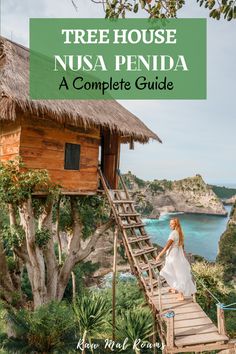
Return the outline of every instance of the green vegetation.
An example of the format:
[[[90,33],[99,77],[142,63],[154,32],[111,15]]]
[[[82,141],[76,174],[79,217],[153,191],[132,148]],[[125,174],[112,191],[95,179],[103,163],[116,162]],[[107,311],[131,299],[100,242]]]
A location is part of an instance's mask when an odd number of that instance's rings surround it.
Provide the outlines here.
[[[230,282],[225,282],[225,269],[223,265],[215,263],[209,263],[205,261],[194,263],[192,267],[195,280],[197,284],[197,301],[202,307],[212,320],[217,324],[216,309],[216,300],[210,295],[209,291],[222,303],[229,304],[235,302],[236,298],[236,290]],[[225,318],[227,331],[231,337],[235,337],[236,333],[236,311],[225,311]]]
[[[127,13],[132,12],[135,14],[142,12],[151,19],[156,18],[162,19],[169,18],[176,18],[181,8],[185,6],[185,0],[175,0],[171,1],[165,0],[120,0],[100,0],[102,1],[91,0],[93,3],[102,5],[104,9],[106,18],[125,18]],[[235,5],[234,1],[230,0],[196,0],[196,3],[200,6],[204,6],[209,12],[209,16],[215,19],[220,20],[221,18],[225,19],[229,21],[236,18],[236,12]],[[72,4],[77,8],[77,5],[79,8],[79,0],[71,0]]]
[[[6,316],[9,323],[11,323],[12,329],[15,335],[14,337],[7,338],[7,335],[3,340],[3,348],[7,350],[10,353],[35,353],[33,352],[42,353],[67,353],[71,349],[75,348],[76,343],[75,340],[75,328],[71,307],[64,303],[51,302],[50,304],[42,306],[35,311],[31,311],[23,309],[17,311],[13,310],[8,311]]]
[[[118,317],[117,325],[118,339],[122,342],[126,338],[128,338],[128,343],[127,348],[132,348],[137,339],[141,340],[144,343],[150,340],[151,334],[152,336],[153,330],[152,317],[150,312],[148,309],[138,308],[140,309],[132,308],[134,309],[129,309],[123,312],[122,316]],[[133,349],[136,354],[140,354],[141,350],[138,347]]]
[[[236,195],[236,189],[234,188],[230,188],[222,186],[210,185],[212,186],[210,186],[218,197],[222,199],[226,199],[230,198],[235,195]]]
[[[128,173],[123,175],[123,178],[126,185],[128,189],[132,190],[135,184],[137,184],[138,188],[144,188],[146,184],[147,183],[143,180],[134,175],[129,171]],[[121,187],[122,187],[121,183],[120,186]]]
[[[105,338],[112,338],[112,287],[89,290],[93,273],[100,265],[85,261],[87,257],[97,244],[95,242],[84,256],[85,248],[80,246],[80,242],[94,240],[99,229],[103,235],[106,230],[102,228],[108,219],[108,208],[103,198],[99,196],[75,198],[60,197],[60,220],[57,219],[58,204],[51,205],[50,213],[44,212],[54,197],[59,197],[58,188],[51,185],[47,175],[43,172],[38,173],[20,172],[15,163],[10,163],[5,167],[0,165],[0,194],[1,198],[0,229],[1,263],[0,294],[3,306],[0,310],[0,353],[73,353],[80,338],[87,339],[90,344],[102,344]],[[137,353],[152,354],[152,349],[139,350],[139,348],[131,348],[131,342],[138,337],[145,341],[152,342],[152,316],[136,280],[132,278],[125,282],[117,279],[116,300],[116,329],[117,339],[121,342],[128,338],[128,343],[124,354]],[[235,290],[231,281],[235,273],[236,255],[235,243],[236,237],[236,206],[232,211],[230,223],[220,242],[220,252],[216,264],[210,264],[200,260],[193,265],[194,275],[222,302],[227,304],[235,301]],[[49,276],[63,286],[60,298],[45,297],[45,291],[36,295],[44,300],[35,306],[35,293],[36,286],[32,286],[31,272],[25,262],[28,256],[33,261],[32,254],[27,253],[32,245],[32,241],[26,248],[26,235],[27,229],[20,221],[28,220],[22,213],[22,208],[27,206],[29,201],[33,202],[26,217],[32,218],[32,225],[36,228],[27,236],[33,240],[32,251],[36,250],[39,257],[39,263],[45,265],[41,272],[39,268],[37,275],[41,276],[47,294],[60,291],[60,287],[50,287],[53,282],[48,281]],[[54,225],[58,223],[60,231],[74,244],[69,255],[63,250],[59,261],[59,245],[53,237],[52,225],[42,223],[42,215],[48,217]],[[197,299],[211,318],[216,321],[215,303],[199,281]],[[229,334],[235,337],[236,329],[235,312],[226,311],[226,323]],[[31,200],[31,193],[37,188],[48,189],[50,197],[46,200]],[[171,189],[175,182],[165,181],[153,181],[154,190]],[[152,204],[142,202],[143,214],[152,212]],[[134,176],[133,182],[140,186],[146,183]],[[71,271],[75,275],[75,283],[72,284]],[[68,267],[67,272],[61,273],[66,263]],[[7,337],[8,332],[14,333],[15,337]],[[81,255],[77,262],[73,260],[77,255]],[[121,246],[120,252],[124,257],[124,250]],[[86,349],[86,354],[92,353],[91,349]],[[142,199],[144,194],[137,192]],[[46,257],[48,250],[50,257]],[[54,271],[45,275],[49,271]]]
[[[132,182],[129,176],[127,175],[123,175],[124,182],[126,186],[129,190],[132,190],[133,187]],[[122,185],[120,181],[119,184],[119,188],[122,188]]]
[[[74,312],[75,316],[75,322],[82,337],[83,342],[86,342],[87,338],[92,348],[92,339],[101,337],[107,327],[109,315],[111,310],[105,298],[98,293],[94,293],[90,296],[86,296],[78,297],[76,301],[73,305]],[[81,352],[85,354],[85,348],[82,344],[83,351]]]
[[[224,277],[225,281],[229,281],[233,279],[234,276],[235,278],[236,272],[236,203],[235,203],[231,211],[230,217],[230,221],[229,222],[226,230],[221,237],[219,243],[219,250],[218,255],[216,260],[224,266]]]
[[[4,310],[1,317],[11,321],[12,327],[16,334],[16,338],[7,338],[4,325],[0,326],[0,339],[4,350],[8,353],[27,353],[31,352],[44,353],[73,353],[80,339],[84,337],[90,345],[98,345],[103,346],[105,338],[111,338],[112,332],[112,319],[111,315],[112,303],[112,290],[109,286],[104,289],[89,290],[84,288],[81,296],[81,288],[77,293],[76,302],[52,302],[34,311],[30,310]],[[131,344],[136,338],[140,338],[144,341],[152,342],[152,316],[136,280],[132,277],[128,280],[117,280],[116,303],[116,340],[122,343],[128,337],[127,347],[123,354],[138,353],[151,354],[153,350],[149,349],[132,351]],[[225,284],[223,276],[224,270],[223,265],[210,263],[204,261],[193,264],[193,272],[196,279],[200,279],[201,283],[197,281],[197,300],[214,322],[216,323],[216,302],[206,290],[202,283],[222,302],[228,304],[235,301],[235,291],[230,284]],[[225,311],[227,332],[234,338],[236,332],[236,312]],[[91,350],[86,349],[86,353],[92,353]],[[109,350],[103,352],[110,352]]]
[[[109,286],[108,288],[90,291],[85,288],[82,296],[78,295],[75,302],[69,303],[64,301],[60,302],[52,302],[34,311],[25,309],[4,311],[0,319],[0,325],[7,321],[11,323],[12,332],[14,330],[15,337],[8,338],[4,326],[0,326],[0,338],[3,350],[1,354],[5,353],[15,353],[15,354],[35,352],[40,353],[74,353],[80,340],[84,340],[92,346],[100,345],[103,349],[105,338],[111,339],[112,331],[112,319],[111,315],[112,303],[112,290]],[[122,344],[127,336],[128,340],[124,354],[129,354],[132,352],[139,353],[144,352],[137,349],[131,349],[133,342],[137,337],[145,341],[151,341],[152,329],[152,317],[149,308],[145,305],[145,301],[143,295],[138,286],[136,279],[132,279],[126,282],[117,279],[116,330],[117,340]],[[92,350],[86,349],[86,353],[92,353]],[[109,348],[102,352],[112,352]],[[145,353],[153,353],[149,350],[145,350]]]
[[[154,182],[150,182],[149,187],[150,191],[151,189],[152,195],[155,195],[161,192],[164,192],[164,189],[159,181],[152,181]]]
[[[152,204],[151,204],[148,200],[143,203],[138,204],[138,206],[136,208],[139,213],[143,216],[149,216],[153,210],[154,208]]]
[[[146,183],[145,181],[141,179],[136,176],[134,176],[134,182],[139,186],[137,187],[141,188],[145,187]]]
[[[236,273],[236,226],[234,225],[229,225],[226,230],[223,234],[219,242],[219,253],[217,257],[217,261],[223,264],[224,264],[225,268],[225,280],[230,280]]]
[[[71,196],[61,197],[60,192],[60,187],[52,183],[46,170],[27,170],[21,160],[16,160],[0,163],[0,196],[2,211],[0,218],[0,266],[1,270],[0,285],[0,298],[10,306],[18,307],[23,306],[28,300],[32,300],[35,309],[53,300],[62,300],[73,271],[77,272],[76,267],[84,261],[94,249],[99,238],[111,227],[112,223],[108,216],[106,200],[100,196],[87,196],[81,197]],[[64,249],[61,245],[60,231],[64,232]],[[40,192],[41,198],[31,196],[36,192]],[[81,247],[84,239],[88,240],[85,246]],[[57,238],[54,237],[56,224],[57,226]]]

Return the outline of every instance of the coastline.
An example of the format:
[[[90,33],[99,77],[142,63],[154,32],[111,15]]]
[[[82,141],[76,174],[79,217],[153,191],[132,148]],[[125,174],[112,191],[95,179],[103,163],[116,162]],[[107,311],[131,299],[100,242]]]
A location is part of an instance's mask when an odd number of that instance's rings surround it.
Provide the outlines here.
[[[216,216],[223,217],[227,217],[229,216],[229,212],[227,210],[227,212],[223,214],[223,213],[202,212],[198,211],[175,211],[177,212],[161,213],[159,216],[159,218],[155,217],[150,217],[144,216],[143,219],[158,220],[161,216],[166,215],[170,215],[189,214],[193,215],[195,214],[199,215]],[[231,206],[234,204],[224,204],[227,206]]]
[[[167,213],[163,214],[157,219],[144,217],[142,220],[146,225],[147,231],[153,242],[158,244],[163,247],[168,237],[169,231],[169,220],[175,216],[180,218],[184,230],[186,247],[188,252],[203,257],[209,261],[214,262],[216,259],[218,251],[218,243],[222,234],[225,232],[231,211],[231,205],[226,206],[227,215],[224,216],[215,214],[181,212]]]

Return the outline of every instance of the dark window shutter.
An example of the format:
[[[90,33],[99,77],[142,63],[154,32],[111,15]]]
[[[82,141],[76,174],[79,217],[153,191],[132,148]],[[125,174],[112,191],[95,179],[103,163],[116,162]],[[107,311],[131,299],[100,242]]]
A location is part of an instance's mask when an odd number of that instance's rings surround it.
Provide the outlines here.
[[[64,169],[69,170],[79,170],[80,168],[80,145],[78,144],[65,143],[65,154]]]

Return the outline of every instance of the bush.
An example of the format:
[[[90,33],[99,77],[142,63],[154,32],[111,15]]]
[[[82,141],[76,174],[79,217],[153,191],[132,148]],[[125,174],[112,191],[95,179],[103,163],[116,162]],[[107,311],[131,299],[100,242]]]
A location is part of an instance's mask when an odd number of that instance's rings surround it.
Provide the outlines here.
[[[135,307],[135,308],[144,306],[145,302],[143,293],[139,287],[136,279],[132,277],[132,281],[129,277],[129,280],[126,281],[122,280],[118,280],[116,286],[116,312],[119,316],[122,312],[132,308]],[[103,290],[102,289],[102,293],[105,298],[110,308],[112,307],[112,288],[107,288]]]
[[[8,321],[12,324],[12,328],[15,333],[15,337],[6,338],[3,344],[4,349],[17,353],[29,353],[33,352],[42,353],[51,353],[55,352],[60,353],[67,353],[71,349],[76,348],[75,325],[72,310],[65,303],[51,302],[52,303],[42,306],[33,312],[28,310],[22,309],[18,311],[9,310],[7,317]]]
[[[223,303],[227,298],[227,296],[230,292],[228,287],[226,287],[223,281],[224,267],[218,264],[210,263],[206,262],[197,262],[193,264],[193,273],[195,277],[197,285],[197,299],[199,303],[203,308],[204,310],[212,312],[212,314],[215,314],[216,310],[215,304],[216,300],[210,295],[209,291],[214,294],[215,297],[219,299],[219,301]]]
[[[219,251],[216,261],[224,265],[225,270],[224,271],[224,279],[226,282],[232,280],[233,277],[236,273],[236,226],[232,224],[228,226],[226,230],[221,237],[219,243]]]
[[[137,187],[141,188],[145,187],[146,184],[144,180],[141,179],[136,176],[134,176],[134,182],[139,186]]]
[[[216,300],[212,296],[206,289],[206,288],[222,303],[229,304],[235,302],[236,297],[236,293],[234,288],[229,285],[224,285],[224,266],[216,263],[210,263],[206,262],[196,262],[193,266],[193,272],[195,277],[197,281],[197,301],[200,305],[214,322],[217,323],[216,310]],[[236,315],[235,311],[227,311],[226,309],[225,314],[227,332],[233,337],[236,335]]]
[[[161,182],[155,181],[154,181],[150,183],[149,186],[150,191],[151,189],[152,195],[156,195],[159,192],[164,192],[164,189],[160,183]]]
[[[149,309],[141,309],[133,308],[122,312],[120,316],[117,319],[117,334],[120,341],[124,342],[126,338],[128,339],[127,343],[127,347],[133,351],[136,353],[141,353],[140,348],[137,341],[141,341],[142,344],[149,342],[150,337],[153,333],[153,323],[151,313]],[[131,349],[133,346],[133,350]]]

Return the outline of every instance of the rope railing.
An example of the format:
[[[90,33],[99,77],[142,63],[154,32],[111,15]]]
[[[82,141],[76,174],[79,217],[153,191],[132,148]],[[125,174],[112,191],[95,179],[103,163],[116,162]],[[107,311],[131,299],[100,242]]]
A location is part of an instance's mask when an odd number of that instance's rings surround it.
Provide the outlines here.
[[[225,305],[224,303],[220,303],[217,305],[219,305],[221,309],[226,310],[236,311],[236,308],[230,308],[229,305]],[[236,304],[235,302],[234,304]]]
[[[235,303],[232,303],[227,305],[221,302],[207,287],[200,279],[195,276],[194,275],[194,279],[197,281],[202,284],[202,285],[212,297],[213,298],[216,300],[217,304],[221,309],[226,310],[230,310],[235,311],[236,309],[236,308],[232,307],[229,307],[235,305],[236,305],[236,301]]]

